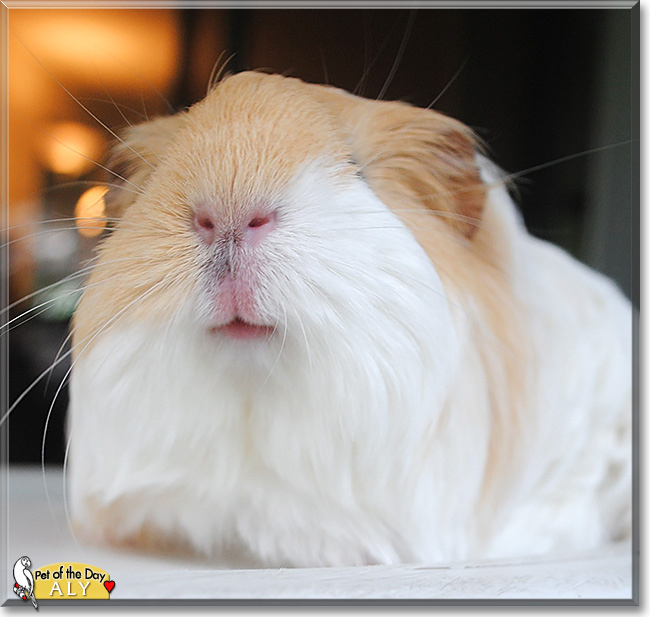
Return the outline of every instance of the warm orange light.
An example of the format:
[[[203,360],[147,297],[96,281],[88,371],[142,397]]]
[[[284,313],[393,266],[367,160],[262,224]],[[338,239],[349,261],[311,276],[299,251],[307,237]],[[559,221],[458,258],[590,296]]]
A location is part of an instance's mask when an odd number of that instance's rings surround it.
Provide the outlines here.
[[[75,208],[75,213],[77,230],[83,237],[92,237],[100,235],[106,226],[107,220],[105,214],[105,202],[104,197],[108,188],[101,186],[95,186],[84,192],[80,197]]]
[[[179,11],[170,9],[144,10],[131,8],[85,9],[75,7],[70,9],[12,8],[8,13],[10,32],[15,32],[18,37],[9,37],[15,46],[28,48],[32,64],[38,68],[38,74],[50,80],[54,77],[78,97],[80,89],[86,93],[94,90],[96,96],[107,98],[106,90],[113,94],[154,90],[167,91],[176,73],[180,46],[180,26]]]
[[[81,123],[67,122],[63,122],[47,127],[43,154],[47,167],[58,174],[73,175],[78,175],[90,169],[95,165],[94,161],[101,159],[103,148],[103,141],[97,131]]]

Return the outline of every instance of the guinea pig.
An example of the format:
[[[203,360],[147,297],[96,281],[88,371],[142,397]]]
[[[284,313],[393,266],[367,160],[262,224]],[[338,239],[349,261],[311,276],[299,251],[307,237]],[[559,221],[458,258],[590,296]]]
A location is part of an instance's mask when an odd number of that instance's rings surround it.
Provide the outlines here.
[[[110,198],[117,225],[99,248],[97,263],[74,317],[68,479],[72,519],[82,537],[142,549],[179,546],[212,559],[234,551],[264,566],[342,566],[498,558],[586,549],[631,533],[632,306],[611,282],[525,230],[500,172],[484,155],[472,131],[457,120],[404,103],[367,100],[338,89],[275,75],[247,72],[224,77],[201,102],[182,112],[127,129],[112,158],[124,179]]]

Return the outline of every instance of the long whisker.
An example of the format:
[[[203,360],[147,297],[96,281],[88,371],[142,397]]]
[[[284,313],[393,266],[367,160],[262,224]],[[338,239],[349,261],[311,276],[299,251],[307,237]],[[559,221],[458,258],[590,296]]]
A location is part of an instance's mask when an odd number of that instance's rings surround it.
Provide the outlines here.
[[[456,80],[460,75],[465,68],[469,60],[469,56],[467,56],[462,63],[458,70],[454,74],[444,87],[440,92],[426,108],[426,109],[430,109],[434,107],[437,102],[442,98],[445,93]]]
[[[319,48],[319,52],[324,76],[324,83],[328,85],[329,85],[329,79],[325,58],[324,53],[322,48]]]
[[[18,242],[20,242],[31,238],[59,232],[73,231],[77,229],[76,225],[72,227],[60,227],[36,232],[29,234],[23,235],[17,238],[8,241],[2,244],[0,244],[0,248],[5,248]],[[103,226],[83,226],[87,229],[99,229],[103,230],[106,228]],[[88,219],[82,219],[85,220],[90,220]]]
[[[84,221],[91,221],[96,219],[104,221],[108,223],[119,223],[121,219],[114,217],[101,217],[64,217],[52,219],[49,219],[14,225],[0,229],[0,233],[4,233],[18,229],[33,227],[39,225],[45,225],[49,224],[53,225],[57,223]],[[49,231],[54,231],[58,228],[55,228]]]
[[[110,277],[102,279],[94,283],[83,286],[78,290],[84,292],[88,289],[93,287],[100,286],[111,281],[112,280],[121,278],[122,274],[119,273]],[[128,262],[139,261],[139,258],[118,258],[102,262],[105,265],[112,264],[118,262]],[[56,360],[61,353],[69,339],[73,336],[75,328],[73,327],[60,346],[55,359]],[[52,374],[53,366],[48,379],[48,385]]]
[[[92,265],[83,268],[76,272],[71,274],[60,280],[39,289],[17,300],[0,310],[0,315],[10,310],[16,306],[34,297],[39,294],[49,290],[57,286],[75,279],[83,275],[93,269],[96,266]]]
[[[63,484],[62,487],[64,512],[68,529],[74,542],[79,546],[73,527],[68,505],[67,488],[67,484],[66,480],[69,452],[73,434],[73,430],[70,430],[66,446],[64,457],[62,479]],[[45,472],[43,469],[43,475]]]
[[[364,60],[362,77],[353,91],[354,94],[362,94],[365,83],[365,79],[370,62],[370,48],[368,23],[365,17],[365,14],[362,14],[363,37],[364,43]]]
[[[502,186],[508,187],[513,181],[531,173],[552,167],[582,157],[635,143],[637,139],[630,139],[610,144],[596,147],[583,151],[564,156],[559,158],[512,173],[504,174],[492,182],[483,183],[480,185],[472,185],[452,190],[438,192],[421,196],[422,199],[441,197],[449,197],[476,190],[480,186],[487,188],[494,188]],[[379,154],[366,161],[359,167],[360,171],[374,162],[381,156]]]
[[[310,349],[309,343],[302,319],[297,311],[293,313],[298,321],[298,322],[303,335],[304,340],[308,358],[309,362],[310,370],[313,374],[314,365],[313,364],[312,355]]]
[[[222,58],[226,52],[225,48],[219,55],[213,65],[210,72],[207,84],[206,97],[210,92],[214,85],[213,81],[217,72],[219,69],[219,65]]]
[[[23,312],[0,326],[0,337],[12,330],[16,327],[24,324],[41,314],[47,311],[49,305],[56,302],[61,298],[57,297],[43,302]],[[75,289],[60,295],[66,297],[70,295],[83,293],[83,289]],[[30,317],[11,327],[8,327],[14,322],[37,310],[39,311]]]
[[[394,77],[403,57],[415,19],[416,14],[416,10],[412,9],[410,13],[403,37],[395,60],[385,83],[376,99],[381,100],[388,88]]]
[[[16,306],[30,299],[55,287],[85,275],[95,268],[97,264],[91,264],[82,268],[71,274],[53,283],[39,289],[17,300],[0,310],[0,315],[10,310]],[[115,263],[134,262],[139,262],[141,259],[134,257],[123,257],[121,258],[116,258],[102,262],[104,266]],[[85,261],[89,262],[99,260],[99,255]]]
[[[0,426],[2,425],[12,412],[35,386],[49,373],[53,366],[50,366],[37,377],[19,396],[0,419]],[[72,352],[72,350],[70,350],[57,361],[58,364],[65,360]]]
[[[226,52],[225,48],[220,54],[212,68],[208,81],[206,95],[210,93],[213,88],[218,84],[227,66],[236,55],[236,52],[231,54],[219,68],[219,64],[222,58]]]
[[[399,277],[409,279],[414,284],[423,288],[448,301],[450,301],[446,294],[424,282],[421,280],[402,272],[399,273]],[[356,279],[358,272],[357,268],[354,265],[337,260],[329,256],[328,262],[335,265],[340,268],[349,272],[352,278]],[[331,272],[340,276],[341,273],[330,268],[329,265],[326,265]],[[462,308],[460,305],[458,308]]]
[[[383,40],[374,58],[370,63],[365,69],[357,85],[353,91],[353,93],[358,95],[361,91],[360,89],[364,85],[366,81],[370,71],[375,64],[378,59],[381,55],[381,53],[392,36],[398,24],[394,24],[387,36]]]
[[[110,100],[114,107],[118,112],[122,118],[127,124],[128,126],[132,126],[131,122],[128,119],[117,104],[114,99],[103,80],[101,78],[101,72],[98,68],[96,63],[94,59],[92,59],[93,64],[97,77],[101,84],[103,89]]]
[[[128,188],[121,184],[114,183],[103,181],[79,180],[79,181],[64,183],[43,189],[41,192],[46,193],[65,188],[78,184],[96,186],[104,186],[112,188],[116,188],[122,191],[129,192],[138,195],[143,195],[144,193],[140,187],[136,190]],[[131,182],[131,186],[137,186]]]
[[[302,283],[307,286],[311,293],[317,296],[321,302],[325,303],[332,312],[337,318],[342,325],[344,322],[339,312],[333,305],[330,298],[325,294],[323,290],[318,287],[314,282],[306,278],[302,278]],[[329,342],[325,339],[328,345],[329,347]]]
[[[568,155],[512,173],[508,173],[503,175],[494,181],[489,183],[483,183],[481,186],[488,188],[506,186],[514,180],[518,179],[523,176],[567,162],[575,159],[605,151],[610,149],[629,145],[638,141],[635,138],[597,147]],[[474,185],[448,191],[442,191],[438,193],[421,196],[424,198],[442,196],[452,196],[475,190],[477,186]]]
[[[74,334],[75,328],[73,327],[60,346],[55,357],[55,361],[59,357],[68,341],[71,339]],[[87,285],[84,287],[83,291],[91,287],[102,285],[107,282],[116,278],[120,278],[122,274],[118,273],[118,274],[101,280],[96,283]],[[118,261],[131,261],[130,259],[126,258],[121,260],[119,259],[112,260],[104,263],[112,263]],[[48,387],[51,378],[53,374],[53,367],[46,383],[46,388]],[[171,324],[171,320],[169,323]]]
[[[69,332],[64,339],[59,348],[55,357],[54,362],[56,362],[63,351],[65,347],[74,335],[75,329],[76,328],[72,327]],[[54,365],[52,365],[51,369],[48,375],[45,386],[45,390],[48,390],[50,382],[54,373]]]
[[[282,306],[284,317],[284,322],[283,337],[280,349],[278,355],[275,360],[268,375],[267,376],[262,385],[263,386],[267,383],[270,378],[275,370],[276,367],[284,350],[286,341],[288,326],[288,321],[286,307],[283,302]]]
[[[524,175],[538,171],[582,157],[601,152],[614,148],[632,144],[638,142],[638,139],[630,139],[603,146],[596,147],[580,152],[564,156],[545,163],[539,164],[514,173],[506,174],[502,179],[502,183],[516,179]]]
[[[114,101],[113,97],[110,97],[110,100],[94,97],[80,97],[80,100],[90,102],[95,102],[102,103],[115,106],[128,111],[136,115],[143,120],[145,120],[145,116],[139,111],[125,104]],[[125,118],[126,122],[130,124],[127,119]]]
[[[141,87],[140,92],[140,97],[145,117],[147,122],[150,120],[146,107],[143,90]]]
[[[23,235],[8,241],[0,245],[0,249],[28,239],[48,234],[78,230],[79,226],[70,226],[68,227],[58,227]],[[129,225],[122,223],[119,228],[120,233],[127,232],[137,234],[146,231],[159,232],[162,230],[149,227],[149,228],[134,224]],[[87,225],[83,224],[83,229],[94,229],[104,231],[108,234],[116,230],[107,226],[93,225]],[[72,220],[81,222],[86,221],[104,221],[103,217],[78,217]]]
[[[55,191],[80,185],[95,186],[104,186],[118,189],[122,191],[129,192],[138,195],[142,195],[142,191],[139,186],[137,190],[131,189],[121,184],[114,183],[98,180],[76,180],[55,185],[43,188],[33,192],[24,199],[27,200],[40,198],[43,195],[51,193]],[[32,224],[37,224],[40,222],[35,222]]]
[[[25,228],[29,228],[38,225],[53,224],[65,222],[70,222],[77,221],[79,217],[60,217],[62,218],[47,219],[39,221],[31,221],[31,222],[14,225],[2,228],[0,228],[0,233],[4,233],[18,229]]]
[[[405,228],[411,231],[416,231],[419,227],[408,221],[406,221],[401,225],[397,224],[393,225],[354,227],[330,228],[330,230],[339,233],[353,230],[354,231],[387,230],[389,229],[402,230]],[[437,234],[456,241],[460,244],[467,246],[469,245],[466,237],[458,233],[451,232],[443,232],[438,229]]]

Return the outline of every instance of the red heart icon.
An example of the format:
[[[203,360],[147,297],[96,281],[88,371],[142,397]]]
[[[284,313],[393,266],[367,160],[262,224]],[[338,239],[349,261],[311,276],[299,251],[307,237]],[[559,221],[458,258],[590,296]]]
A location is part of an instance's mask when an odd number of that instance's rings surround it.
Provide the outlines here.
[[[113,589],[115,585],[115,582],[110,580],[104,582],[104,586],[110,594],[110,593]]]

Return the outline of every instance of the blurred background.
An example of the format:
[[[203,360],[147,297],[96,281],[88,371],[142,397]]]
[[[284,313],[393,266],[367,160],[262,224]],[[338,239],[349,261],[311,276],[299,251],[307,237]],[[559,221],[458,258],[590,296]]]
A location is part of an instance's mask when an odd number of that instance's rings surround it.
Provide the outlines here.
[[[66,336],[83,277],[69,277],[87,264],[98,239],[106,232],[102,198],[108,173],[101,168],[114,137],[110,132],[190,105],[204,97],[210,74],[220,57],[231,72],[262,67],[313,82],[329,83],[371,98],[400,99],[449,114],[472,127],[488,145],[493,159],[508,172],[518,174],[516,199],[531,233],[561,245],[583,261],[611,276],[638,305],[638,228],[638,204],[632,202],[639,171],[633,173],[631,114],[635,106],[632,44],[633,13],[629,10],[499,10],[421,9],[345,10],[80,9],[64,10],[8,10],[9,225],[4,234],[9,250],[10,322],[9,401],[23,397],[10,421],[10,461],[39,462],[46,423],[45,461],[55,463],[63,461],[66,388],[57,391],[71,364],[63,360],[27,394],[22,394],[69,346]]]

